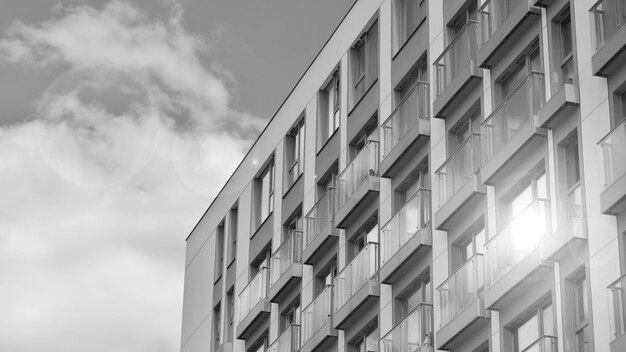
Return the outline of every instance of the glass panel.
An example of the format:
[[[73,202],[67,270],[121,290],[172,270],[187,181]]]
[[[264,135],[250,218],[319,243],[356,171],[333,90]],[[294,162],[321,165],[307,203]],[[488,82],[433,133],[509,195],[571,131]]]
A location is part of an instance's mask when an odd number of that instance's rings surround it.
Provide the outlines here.
[[[267,287],[269,279],[269,269],[266,267],[262,267],[257,275],[253,278],[239,295],[238,300],[239,311],[238,318],[238,322],[242,321],[254,307],[258,303],[262,300],[267,298]]]
[[[302,342],[305,343],[328,322],[332,313],[332,306],[333,286],[329,284],[302,312]]]
[[[425,303],[419,305],[392,329],[386,336],[381,339],[381,352],[394,352],[398,351],[407,352],[422,352],[433,351],[432,340],[433,329],[432,328],[432,305]]]
[[[305,218],[306,224],[306,229],[304,243],[304,249],[318,236],[323,235],[329,235],[333,232],[334,228],[335,200],[335,188],[329,188],[320,198]]]
[[[379,153],[377,141],[369,141],[366,145],[345,169],[341,173],[337,178],[338,206],[340,209],[346,202],[350,198],[363,182],[367,180],[368,176],[378,176],[378,161]]]
[[[625,301],[626,295],[624,295],[624,289],[626,285],[626,274],[609,286],[608,290],[609,292],[609,309],[611,341],[612,341],[625,334],[626,318]]]
[[[295,352],[299,351],[300,345],[300,326],[295,324],[291,324],[269,347],[267,350],[269,352]]]
[[[625,120],[616,127],[599,143],[602,152],[604,171],[604,187],[606,188],[613,184],[617,180],[626,175],[626,158],[623,156],[626,155],[626,120]]]
[[[419,120],[423,120],[428,121],[430,117],[429,88],[429,84],[424,82],[417,82],[400,102],[396,108],[382,125],[382,157],[384,158],[404,137]]]
[[[407,242],[416,234],[421,233],[422,237],[421,243],[427,244],[431,243],[431,231],[418,231],[421,229],[426,229],[430,228],[430,191],[425,189],[420,189],[393,217],[381,230],[380,240],[381,250],[381,265],[383,265]]]
[[[487,0],[478,11],[478,17],[481,29],[480,31],[481,35],[480,39],[481,41],[481,46],[485,44],[502,26],[510,16],[520,5],[525,3],[524,1],[514,0]]]
[[[481,136],[483,144],[483,163],[488,161],[512,139],[526,122],[531,121],[543,104],[545,99],[543,80],[543,73],[531,72],[494,110],[488,118],[481,124]]]
[[[478,133],[473,133],[455,150],[454,150],[444,163],[435,173],[438,178],[439,192],[438,207],[442,206],[468,182],[472,180],[480,165],[481,155],[481,150],[480,145],[481,141],[481,137]]]
[[[292,229],[288,237],[271,256],[271,263],[270,286],[273,286],[284,273],[289,269],[292,264],[301,262],[302,246],[302,231],[298,230]]]
[[[437,293],[439,297],[440,327],[443,327],[477,300],[482,300],[483,282],[483,255],[477,254],[459,268],[441,285],[437,289]]]
[[[465,68],[476,56],[477,38],[476,36],[477,22],[472,20],[467,23],[463,28],[450,42],[439,57],[437,59],[434,64],[436,72],[436,90],[435,92],[437,97],[444,92],[449,85]]]
[[[603,47],[608,40],[621,29],[626,21],[626,1],[622,0],[600,0],[590,10],[591,17],[592,39],[592,45],[596,51]]]
[[[368,245],[347,264],[336,277],[334,281],[334,310],[336,311],[342,307],[349,299],[352,295],[367,283],[373,276],[377,274],[378,268],[378,243],[368,243]]]

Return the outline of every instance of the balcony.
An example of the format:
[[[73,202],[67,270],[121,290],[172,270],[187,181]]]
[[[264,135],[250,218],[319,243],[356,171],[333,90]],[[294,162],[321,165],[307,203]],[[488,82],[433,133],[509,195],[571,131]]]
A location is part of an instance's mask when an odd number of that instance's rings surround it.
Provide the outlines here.
[[[540,258],[539,245],[544,237],[550,233],[550,202],[542,199],[537,199],[522,211],[505,227],[485,244],[485,306],[490,309],[497,309],[503,306],[504,297],[515,287],[519,287],[518,292],[524,292],[524,280],[528,284],[535,280],[526,279],[536,271],[549,269]]]
[[[604,176],[604,189],[600,195],[600,201],[601,209],[604,214],[618,214],[626,209],[626,158],[623,156],[626,155],[626,118],[598,143],[602,152]]]
[[[376,141],[369,141],[365,146],[346,168],[340,173],[337,179],[337,191],[338,207],[335,215],[336,227],[343,228],[350,222],[354,214],[359,214],[362,205],[372,198],[378,196],[379,186],[378,168],[379,162],[379,143]]]
[[[482,78],[482,70],[477,67],[476,56],[478,43],[477,38],[478,25],[476,21],[470,20],[461,31],[454,37],[434,63],[436,75],[435,100],[433,104],[433,110],[434,116],[442,116],[447,114],[443,111],[451,102],[454,98],[472,90],[480,81],[475,78]]]
[[[382,283],[392,283],[398,278],[415,267],[421,257],[420,252],[427,250],[432,246],[431,215],[431,197],[430,190],[420,188],[416,193],[381,229],[380,244],[380,271],[379,276]]]
[[[310,265],[315,264],[319,257],[332,247],[337,240],[338,236],[338,231],[334,225],[336,192],[335,188],[329,188],[320,198],[306,216],[305,221],[306,230],[304,236],[303,263]]]
[[[332,319],[332,315],[333,285],[328,285],[302,312],[302,345],[301,352],[310,352],[316,350],[327,350],[337,337],[337,331],[333,328]]]
[[[568,221],[559,230],[544,238],[541,244],[541,258],[545,260],[557,260],[565,258],[572,255],[577,247],[581,244],[585,243],[587,239],[587,228],[586,219],[583,214],[582,188],[579,184],[569,190],[567,199],[566,208],[567,217]]]
[[[300,325],[292,324],[268,347],[267,352],[298,352],[300,349]]]
[[[335,329],[344,329],[350,322],[352,317],[356,317],[360,316],[362,312],[366,311],[370,303],[377,302],[379,295],[379,285],[377,276],[379,259],[378,254],[379,249],[377,243],[368,243],[366,247],[351,260],[337,275],[334,280],[333,324]]]
[[[487,188],[481,183],[480,176],[481,150],[481,136],[477,133],[473,133],[456,148],[442,165],[435,173],[438,181],[439,190],[437,204],[438,209],[435,214],[437,229],[442,230],[447,229],[449,220],[456,214],[467,208],[472,209],[479,205],[483,200]]]
[[[590,23],[592,43],[595,53],[592,58],[592,70],[595,75],[606,75],[611,73],[617,68],[621,67],[625,58],[623,50],[626,46],[626,32],[625,28],[626,20],[626,3],[622,0],[598,0],[590,10]]]
[[[480,25],[480,47],[477,53],[477,61],[480,67],[488,68],[513,46],[517,44],[516,37],[521,37],[526,33],[530,32],[530,28],[534,25],[540,26],[540,9],[534,6],[535,0],[487,0],[478,10],[478,18]]]
[[[434,351],[432,343],[433,330],[432,325],[433,318],[432,305],[425,303],[421,303],[401,321],[386,335],[381,340],[381,352],[430,352]]]
[[[506,164],[513,165],[517,163],[512,160],[517,156],[526,157],[525,153],[520,153],[524,149],[528,151],[545,143],[545,138],[534,138],[546,135],[546,131],[539,127],[536,118],[545,101],[544,78],[543,73],[531,72],[513,90],[493,111],[481,125],[481,137],[483,162],[481,170],[481,179],[483,183],[492,183],[492,179]]]
[[[626,304],[624,290],[626,287],[626,274],[608,287],[609,297],[609,302],[610,336],[611,340],[610,345],[611,352],[617,352],[626,351]]]
[[[239,295],[237,300],[238,310],[237,338],[241,339],[245,339],[252,335],[256,328],[260,326],[267,317],[268,319],[270,312],[270,303],[267,297],[269,277],[269,268],[263,267],[259,272],[248,284]]]
[[[289,290],[297,286],[302,277],[302,231],[296,230],[292,230],[288,237],[271,256],[270,261],[271,264],[269,298],[271,302],[278,303]]]
[[[529,346],[520,352],[558,352],[558,341],[557,337],[544,335],[538,339]]]
[[[439,299],[440,324],[437,333],[437,349],[449,349],[454,345],[453,341],[464,341],[466,336],[470,336],[476,333],[483,327],[489,325],[489,320],[490,315],[485,308],[483,296],[484,290],[484,260],[482,254],[476,254],[458,269],[436,289]]]
[[[430,113],[429,84],[424,82],[418,82],[385,121],[381,127],[382,135],[380,171],[381,175],[388,177],[393,176],[395,167],[400,164],[403,164],[405,157],[411,155],[427,142],[430,135]]]

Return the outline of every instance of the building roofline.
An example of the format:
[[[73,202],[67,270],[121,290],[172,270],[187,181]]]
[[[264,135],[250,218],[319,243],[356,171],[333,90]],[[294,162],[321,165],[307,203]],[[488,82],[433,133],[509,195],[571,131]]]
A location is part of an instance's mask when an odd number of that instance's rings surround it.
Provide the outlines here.
[[[269,120],[261,132],[254,141],[240,162],[211,202],[200,218],[191,230],[185,240],[186,241],[188,240],[220,195],[236,173],[268,127],[282,108],[308,72],[319,56],[321,54],[353,8],[358,0],[353,0],[353,2],[331,34],[311,61],[300,77],[289,92],[283,101]]]

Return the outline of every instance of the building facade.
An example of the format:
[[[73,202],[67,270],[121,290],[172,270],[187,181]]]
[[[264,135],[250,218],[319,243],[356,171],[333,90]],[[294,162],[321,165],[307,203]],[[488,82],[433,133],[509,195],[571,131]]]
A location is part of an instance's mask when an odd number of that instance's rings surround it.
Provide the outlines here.
[[[183,352],[212,351],[406,351],[503,352],[626,351],[625,317],[626,144],[626,0],[360,0],[356,2],[294,88],[187,239],[181,346]]]

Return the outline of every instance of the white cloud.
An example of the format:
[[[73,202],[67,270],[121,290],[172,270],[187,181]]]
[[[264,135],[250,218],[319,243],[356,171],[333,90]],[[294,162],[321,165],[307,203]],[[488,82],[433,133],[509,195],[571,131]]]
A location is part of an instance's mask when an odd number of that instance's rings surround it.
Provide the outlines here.
[[[211,50],[205,42],[184,30],[178,6],[166,20],[150,19],[141,9],[121,1],[111,1],[99,9],[83,6],[57,8],[56,17],[38,24],[13,23],[0,41],[0,59],[17,64],[44,66],[63,64],[74,68],[56,80],[36,103],[37,116],[18,124],[0,127],[0,195],[0,278],[0,351],[165,351],[178,350],[181,319],[185,237],[242,157],[263,120],[231,108],[229,94],[219,76],[224,75],[206,67],[222,67],[202,60]],[[182,123],[179,113],[190,114]]]

